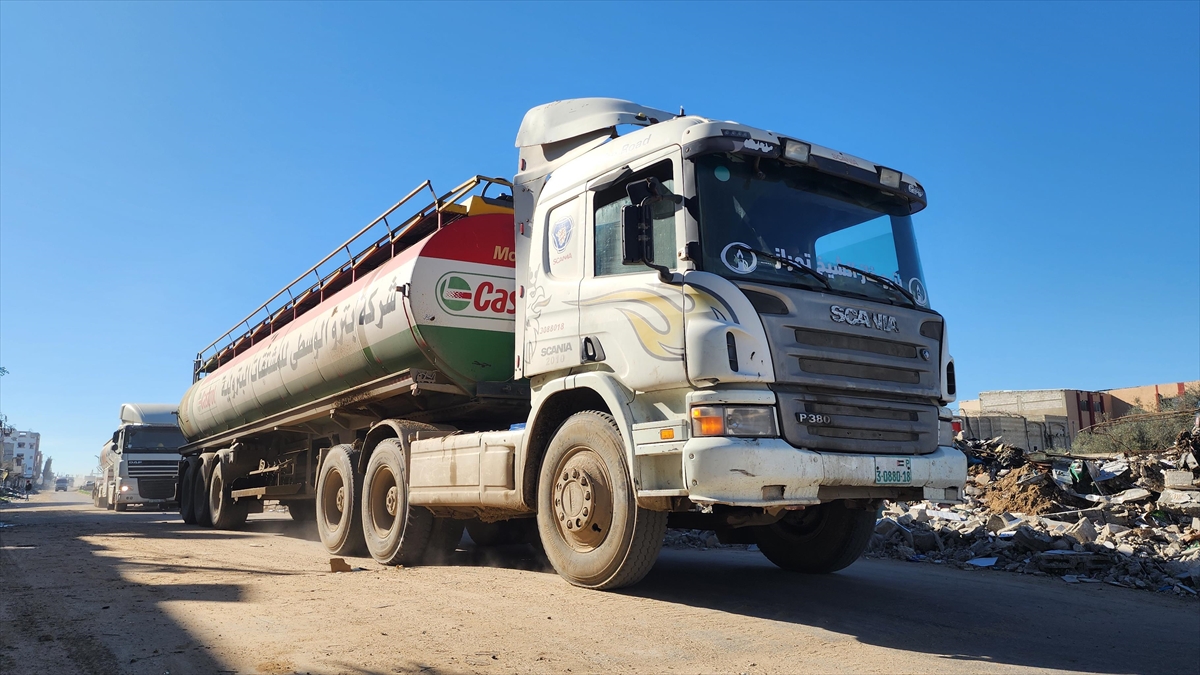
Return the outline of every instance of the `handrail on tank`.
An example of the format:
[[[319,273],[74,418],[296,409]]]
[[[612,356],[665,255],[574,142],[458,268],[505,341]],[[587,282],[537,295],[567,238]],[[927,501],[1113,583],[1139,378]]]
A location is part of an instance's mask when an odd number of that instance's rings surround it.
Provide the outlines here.
[[[347,264],[322,277],[318,273],[318,268],[344,250],[350,258],[348,264],[351,269],[361,256],[385,241],[397,241],[410,229],[423,221],[433,213],[439,213],[439,227],[441,226],[440,213],[448,206],[455,203],[482,183],[484,184],[479,196],[484,196],[491,185],[498,184],[512,189],[512,183],[504,179],[477,175],[439,197],[429,180],[424,181],[383,213],[263,303],[215,340],[198,352],[194,363],[193,382],[198,381],[205,364],[204,355],[223,340],[229,339],[228,348],[249,337],[260,324],[251,325],[249,321],[286,293],[290,302],[274,311],[278,312],[295,303],[296,297],[292,292],[295,286],[311,274],[317,274],[318,280],[299,294],[302,299],[306,293],[318,290],[333,276],[343,271]],[[433,201],[408,218],[394,231],[386,218],[426,188],[433,196]],[[388,228],[388,234],[365,248],[357,254],[351,253],[350,245],[381,222]],[[246,332],[235,340],[231,336],[244,326]],[[275,316],[269,310],[263,322],[270,322]],[[214,356],[223,351],[218,349]]]

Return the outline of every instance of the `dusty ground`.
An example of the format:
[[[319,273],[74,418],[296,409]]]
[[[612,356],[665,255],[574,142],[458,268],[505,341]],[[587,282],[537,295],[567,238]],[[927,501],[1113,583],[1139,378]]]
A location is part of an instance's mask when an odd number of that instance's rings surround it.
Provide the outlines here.
[[[186,526],[174,514],[103,512],[78,493],[43,493],[29,503],[0,506],[0,563],[0,673],[172,673],[434,673],[667,672],[782,673],[883,672],[977,673],[1053,671],[1115,673],[1200,673],[1200,612],[1194,602],[1102,585],[1068,585],[1057,579],[1032,578],[987,571],[969,572],[901,562],[865,560],[834,576],[806,577],[782,573],[753,551],[665,551],[645,582],[617,594],[571,588],[520,547],[482,555],[465,542],[452,567],[382,568],[367,559],[349,560],[364,571],[333,574],[314,532],[274,513],[254,516],[245,532],[231,533]]]

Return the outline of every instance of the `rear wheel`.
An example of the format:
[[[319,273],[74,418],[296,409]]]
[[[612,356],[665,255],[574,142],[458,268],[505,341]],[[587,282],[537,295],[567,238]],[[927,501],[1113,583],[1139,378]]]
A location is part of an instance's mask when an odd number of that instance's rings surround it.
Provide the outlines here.
[[[401,439],[392,438],[381,441],[375,448],[368,463],[363,482],[362,509],[362,528],[366,546],[374,560],[384,565],[415,564],[421,561],[431,540],[435,518],[427,508],[411,506],[409,502],[405,452]]]
[[[179,508],[180,514],[185,524],[196,524],[193,502],[195,468],[198,463],[195,458],[189,457],[184,460],[185,463],[179,481],[178,491],[180,495]]]
[[[433,523],[429,540],[422,558],[423,564],[438,565],[447,564],[455,552],[462,538],[464,527],[464,521],[450,518],[433,518]],[[427,511],[419,506],[414,508]]]
[[[192,489],[193,517],[196,524],[206,527],[212,527],[211,512],[209,506],[209,501],[206,497],[208,493],[209,482],[208,480],[213,460],[213,455],[207,453],[199,458],[194,467]]]
[[[357,453],[350,444],[335,446],[329,450],[319,471],[317,488],[316,517],[320,538],[329,552],[338,555],[357,555],[365,547],[361,514],[362,477],[355,469]]]
[[[559,574],[574,585],[597,589],[613,589],[634,584],[647,574],[656,560],[666,531],[667,513],[638,508],[626,464],[624,442],[611,415],[588,410],[571,416],[556,431],[543,460],[538,486],[537,523],[546,556]]]
[[[225,477],[228,472],[227,466],[217,458],[214,465],[209,482],[209,490],[207,495],[213,526],[222,529],[236,529],[242,526],[247,520],[249,503],[245,500],[235,501],[231,495],[231,488]]]
[[[874,530],[878,505],[873,503],[867,508],[849,508],[844,501],[835,501],[798,511],[788,512],[781,520],[770,525],[754,528],[756,541],[762,553],[774,564],[785,570],[804,573],[830,573],[844,568],[856,561],[866,548]]]

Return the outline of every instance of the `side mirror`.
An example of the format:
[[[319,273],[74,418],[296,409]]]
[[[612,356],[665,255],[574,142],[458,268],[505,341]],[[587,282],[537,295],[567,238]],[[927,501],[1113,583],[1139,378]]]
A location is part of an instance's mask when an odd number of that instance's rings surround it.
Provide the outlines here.
[[[627,205],[622,208],[621,217],[621,230],[622,264],[629,265],[643,263],[647,258],[646,251],[647,243],[653,244],[646,235],[645,209],[635,205]],[[654,259],[651,254],[648,259]]]
[[[113,444],[119,447],[120,443],[119,444],[120,433],[121,432],[117,431],[113,433],[112,440]]]

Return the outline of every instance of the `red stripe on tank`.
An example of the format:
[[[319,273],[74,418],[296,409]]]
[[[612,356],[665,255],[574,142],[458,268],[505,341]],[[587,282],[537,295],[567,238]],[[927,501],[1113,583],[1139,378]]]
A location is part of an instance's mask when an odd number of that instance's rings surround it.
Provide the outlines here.
[[[420,256],[515,268],[514,231],[514,217],[510,214],[487,214],[464,218],[450,224],[429,238]]]

